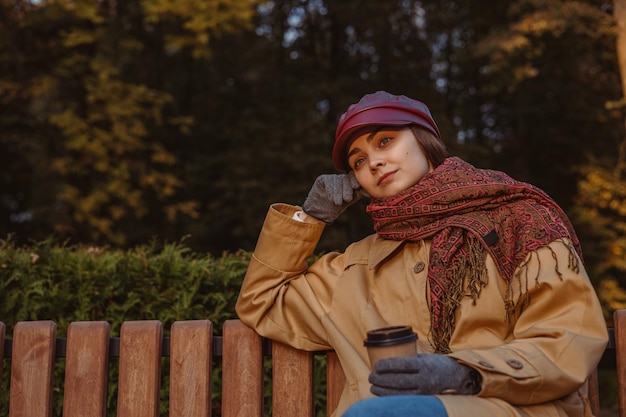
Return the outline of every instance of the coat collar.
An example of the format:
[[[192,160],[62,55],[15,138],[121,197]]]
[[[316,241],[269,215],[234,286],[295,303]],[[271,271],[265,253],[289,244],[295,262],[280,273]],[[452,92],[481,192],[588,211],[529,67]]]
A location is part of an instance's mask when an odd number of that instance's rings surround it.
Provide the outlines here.
[[[400,241],[383,239],[376,235],[372,244],[369,251],[368,262],[368,268],[373,269],[375,268],[399,248],[404,242]]]

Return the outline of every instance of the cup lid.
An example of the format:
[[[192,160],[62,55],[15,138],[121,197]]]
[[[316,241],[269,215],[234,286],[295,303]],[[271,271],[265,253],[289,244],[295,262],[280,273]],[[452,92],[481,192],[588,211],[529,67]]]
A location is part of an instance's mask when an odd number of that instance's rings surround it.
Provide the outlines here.
[[[367,337],[364,341],[364,346],[368,347],[373,346],[389,346],[413,341],[417,339],[417,335],[410,326],[391,326],[372,330],[367,332]]]

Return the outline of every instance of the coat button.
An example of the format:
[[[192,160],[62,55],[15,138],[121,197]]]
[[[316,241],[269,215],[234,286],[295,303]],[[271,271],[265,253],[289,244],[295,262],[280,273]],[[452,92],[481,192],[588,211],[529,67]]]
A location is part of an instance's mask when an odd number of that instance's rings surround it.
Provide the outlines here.
[[[511,368],[516,369],[522,369],[524,366],[522,362],[518,360],[512,359],[508,360],[507,359],[507,363]]]
[[[494,369],[493,368],[495,367],[492,364],[487,361],[483,360],[479,360],[478,364],[486,368]]]
[[[422,261],[420,261],[416,263],[414,267],[414,272],[416,273],[418,273],[422,272],[425,268],[425,263]]]

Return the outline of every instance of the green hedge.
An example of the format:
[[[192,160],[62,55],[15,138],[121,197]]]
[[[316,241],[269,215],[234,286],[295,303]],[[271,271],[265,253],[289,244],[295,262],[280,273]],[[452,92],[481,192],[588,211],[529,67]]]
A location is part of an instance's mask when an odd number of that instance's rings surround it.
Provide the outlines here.
[[[208,319],[213,322],[215,334],[220,333],[224,321],[235,317],[234,305],[251,255],[249,252],[225,253],[220,257],[195,253],[181,242],[161,244],[154,242],[128,250],[93,247],[69,246],[51,239],[26,246],[17,246],[9,239],[0,241],[0,319],[7,327],[7,337],[11,337],[15,323],[28,320],[53,320],[57,325],[57,337],[66,337],[68,324],[74,321],[101,320],[110,322],[112,336],[119,336],[121,324],[129,320],[161,320],[166,336],[173,322],[179,320]],[[55,392],[54,415],[62,415],[62,395],[63,367],[61,362],[55,372]],[[0,398],[0,415],[8,415],[9,374],[7,361],[5,361]],[[110,386],[108,402],[109,416],[115,416],[117,371],[114,362],[110,376]],[[167,416],[168,365],[166,357],[162,367],[164,375],[162,394],[161,415]],[[216,367],[213,374],[215,404],[214,415],[219,415],[220,368]]]
[[[70,246],[50,240],[34,243],[27,247],[16,247],[9,238],[0,242],[0,318],[7,326],[7,334],[11,334],[13,324],[19,321],[48,319],[57,322],[59,336],[64,337],[69,322],[83,320],[103,320],[111,323],[113,335],[118,335],[121,322],[129,320],[161,320],[166,332],[175,320],[210,319],[218,332],[224,320],[234,317],[234,304],[251,255],[247,252],[225,253],[220,257],[192,252],[183,242],[160,244],[154,242],[125,251],[94,247]]]

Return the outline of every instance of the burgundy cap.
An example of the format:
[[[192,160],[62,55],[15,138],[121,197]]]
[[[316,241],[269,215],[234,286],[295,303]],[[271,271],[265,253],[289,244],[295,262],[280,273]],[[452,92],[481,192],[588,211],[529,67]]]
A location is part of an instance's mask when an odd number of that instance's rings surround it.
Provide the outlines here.
[[[396,96],[384,91],[380,91],[363,96],[359,102],[350,106],[346,112],[340,117],[336,131],[332,157],[335,167],[348,172],[347,155],[348,148],[351,143],[352,135],[358,128],[377,125],[384,126],[418,125],[428,130],[439,138],[441,137],[438,127],[433,119],[427,106],[421,102],[402,95]]]

